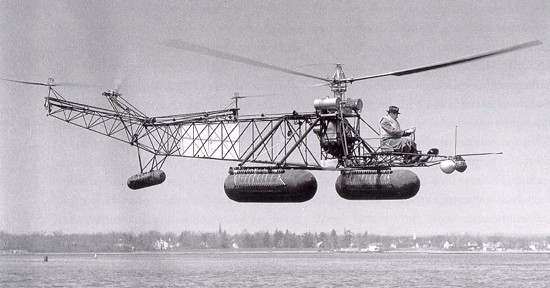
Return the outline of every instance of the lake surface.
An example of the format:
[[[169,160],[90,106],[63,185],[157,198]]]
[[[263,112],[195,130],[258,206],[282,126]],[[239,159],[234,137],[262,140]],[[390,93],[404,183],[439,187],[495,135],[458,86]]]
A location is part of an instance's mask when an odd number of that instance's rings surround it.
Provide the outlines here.
[[[410,254],[392,253],[363,254],[325,253],[201,253],[161,254],[98,254],[97,259],[91,254],[68,255],[64,254],[49,254],[49,262],[43,262],[44,255],[29,254],[13,255],[0,255],[0,287],[500,287],[550,287],[550,254],[428,254],[414,253]]]

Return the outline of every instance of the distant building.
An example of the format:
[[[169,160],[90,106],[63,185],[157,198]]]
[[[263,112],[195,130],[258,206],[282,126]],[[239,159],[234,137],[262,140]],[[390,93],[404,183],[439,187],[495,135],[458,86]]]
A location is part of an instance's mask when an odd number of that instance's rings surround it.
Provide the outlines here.
[[[506,249],[501,241],[496,243],[483,243],[482,246],[482,250],[485,251],[489,252],[494,251],[505,251]]]
[[[472,242],[468,241],[467,244],[467,249],[471,251],[476,251],[480,250],[480,248],[477,242]]]
[[[483,243],[482,246],[482,250],[487,252],[490,251],[496,251],[496,247],[495,247],[494,243]]]
[[[368,245],[367,248],[361,249],[361,252],[381,252],[382,250],[382,243],[372,243]]]
[[[539,243],[537,242],[531,242],[528,247],[530,250],[535,251],[539,250]]]
[[[171,246],[170,244],[162,239],[158,239],[154,244],[154,248],[157,250],[167,250],[172,247]]]

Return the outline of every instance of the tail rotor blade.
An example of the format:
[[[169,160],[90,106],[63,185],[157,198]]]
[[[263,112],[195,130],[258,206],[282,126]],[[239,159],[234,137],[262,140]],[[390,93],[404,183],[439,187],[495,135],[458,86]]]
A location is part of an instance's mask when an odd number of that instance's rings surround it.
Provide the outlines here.
[[[73,82],[53,83],[53,79],[49,82],[41,82],[27,81],[11,79],[4,78],[0,78],[0,80],[17,83],[28,85],[34,85],[41,86],[54,87],[58,86],[71,87],[95,87],[92,85],[83,83]]]
[[[17,83],[31,85],[48,86],[55,86],[54,84],[48,83],[38,82],[26,81],[3,78],[0,78],[0,79],[5,81]]]
[[[266,97],[277,96],[277,94],[257,94],[245,95],[241,95],[237,93],[230,99],[234,99],[251,98],[261,98]]]
[[[56,83],[48,86],[55,86],[72,87],[96,87],[95,85],[85,84],[86,83],[72,82],[64,82],[60,83]]]

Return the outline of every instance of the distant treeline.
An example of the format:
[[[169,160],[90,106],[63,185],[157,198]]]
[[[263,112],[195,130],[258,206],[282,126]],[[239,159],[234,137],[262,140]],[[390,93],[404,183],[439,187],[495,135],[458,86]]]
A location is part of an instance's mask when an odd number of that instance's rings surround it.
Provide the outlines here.
[[[354,233],[350,231],[339,233],[334,229],[330,232],[296,234],[289,231],[261,232],[250,233],[245,230],[240,233],[231,235],[221,230],[217,232],[198,232],[184,231],[179,234],[173,233],[162,233],[154,231],[139,234],[114,232],[108,233],[84,234],[68,234],[60,232],[48,233],[14,234],[0,232],[0,251],[19,251],[35,253],[46,252],[72,253],[121,252],[171,250],[173,251],[195,249],[223,249],[250,248],[273,249],[315,249],[332,250],[351,247],[364,248],[371,244],[376,243],[382,247],[394,249],[417,247],[437,249],[442,247],[445,242],[452,243],[457,250],[460,246],[466,248],[474,243],[500,243],[508,249],[522,249],[531,245],[536,242],[540,245],[549,245],[550,237],[526,237],[497,235],[493,236],[449,235],[428,236],[424,237],[375,235],[367,233]]]

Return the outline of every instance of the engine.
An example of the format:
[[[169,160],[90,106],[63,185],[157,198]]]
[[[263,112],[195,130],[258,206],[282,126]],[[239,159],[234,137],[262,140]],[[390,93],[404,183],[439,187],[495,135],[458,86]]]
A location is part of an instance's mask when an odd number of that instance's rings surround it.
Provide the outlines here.
[[[224,183],[224,189],[227,196],[231,199],[237,202],[277,202],[281,203],[290,202],[304,202],[310,200],[315,195],[317,187],[317,182],[315,178],[309,171],[301,170],[267,169],[262,168],[260,169],[230,169],[229,174]]]
[[[416,174],[408,170],[383,170],[379,171],[375,170],[353,170],[351,171],[342,171],[335,184],[338,194],[343,198],[350,200],[387,200],[408,199],[413,197],[418,193],[420,186],[420,181]]]
[[[353,149],[354,143],[358,140],[356,135],[346,127],[349,123],[346,117],[355,117],[355,113],[360,112],[363,107],[363,102],[359,99],[350,99],[342,100],[336,97],[332,98],[327,98],[314,100],[314,107],[317,113],[322,115],[319,126],[313,132],[318,135],[322,149],[327,153],[337,158],[340,158],[350,153]]]

